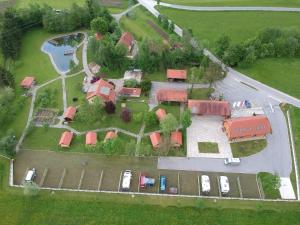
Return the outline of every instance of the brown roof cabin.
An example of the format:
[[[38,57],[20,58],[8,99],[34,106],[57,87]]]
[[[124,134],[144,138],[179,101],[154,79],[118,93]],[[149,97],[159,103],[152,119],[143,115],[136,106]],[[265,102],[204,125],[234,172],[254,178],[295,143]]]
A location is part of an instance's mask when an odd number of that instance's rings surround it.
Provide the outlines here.
[[[201,100],[197,100],[189,99],[188,102],[188,107],[191,111],[191,113],[199,115],[213,115],[217,116],[230,117],[231,113],[231,110],[230,103],[226,101],[217,101]]]
[[[228,137],[230,141],[242,141],[246,139],[258,137],[259,138],[263,138],[268,134],[272,132],[271,126],[269,121],[267,117],[265,116],[252,116],[250,117],[245,117],[226,119],[224,122],[224,127],[226,134]]]
[[[64,120],[67,121],[73,121],[74,118],[77,110],[76,111],[76,107],[72,106],[71,106],[69,107],[68,107],[64,114]]]
[[[166,115],[167,114],[165,110],[161,108],[160,108],[155,112],[158,120],[162,120]]]
[[[158,103],[159,102],[176,102],[183,103],[187,102],[188,96],[188,94],[186,90],[168,89],[160,89],[157,93],[156,95]]]
[[[97,144],[97,133],[95,132],[90,131],[86,133],[86,145],[96,146],[95,145]]]
[[[185,81],[187,78],[187,70],[182,70],[168,69],[167,72],[167,79],[170,81]]]
[[[178,131],[175,131],[171,133],[171,143],[173,147],[181,147],[183,143],[182,132]]]
[[[161,142],[161,137],[160,133],[156,132],[152,132],[154,133],[150,134],[150,138],[151,142],[153,148],[156,149],[160,146]]]
[[[113,131],[108,131],[106,134],[105,139],[104,137],[104,142],[108,141],[106,140],[111,140],[116,138],[117,137],[117,133]]]
[[[73,133],[69,131],[66,131],[62,133],[59,143],[59,146],[65,148],[69,148],[73,137]]]
[[[32,87],[35,83],[35,78],[30,76],[27,76],[29,77],[26,77],[22,80],[21,84],[20,84],[22,88],[27,89],[33,88]]]

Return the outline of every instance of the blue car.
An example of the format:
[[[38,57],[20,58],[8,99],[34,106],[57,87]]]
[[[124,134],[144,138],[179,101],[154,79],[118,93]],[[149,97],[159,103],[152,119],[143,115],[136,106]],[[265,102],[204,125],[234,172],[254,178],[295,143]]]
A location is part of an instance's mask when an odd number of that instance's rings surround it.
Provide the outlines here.
[[[165,192],[166,190],[166,176],[160,176],[160,191]]]
[[[245,104],[246,108],[251,108],[251,102],[249,100],[245,100]]]

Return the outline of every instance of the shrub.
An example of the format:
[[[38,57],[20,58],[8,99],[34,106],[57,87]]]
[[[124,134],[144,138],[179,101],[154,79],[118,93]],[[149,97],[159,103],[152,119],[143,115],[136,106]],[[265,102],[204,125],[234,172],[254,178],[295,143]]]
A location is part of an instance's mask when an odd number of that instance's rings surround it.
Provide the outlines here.
[[[132,113],[131,113],[130,109],[126,108],[123,108],[121,111],[121,115],[120,115],[122,120],[127,123],[131,121],[132,117]]]
[[[146,112],[144,119],[146,126],[152,126],[158,123],[158,121],[156,115],[154,111],[148,111],[150,112]]]
[[[137,87],[138,84],[136,80],[134,79],[128,79],[130,80],[125,80],[124,82],[124,86],[127,87],[132,88]]]
[[[109,102],[105,102],[105,107],[104,108],[106,112],[106,113],[110,114],[114,114],[116,109],[116,108],[113,102],[111,101],[107,101]]]

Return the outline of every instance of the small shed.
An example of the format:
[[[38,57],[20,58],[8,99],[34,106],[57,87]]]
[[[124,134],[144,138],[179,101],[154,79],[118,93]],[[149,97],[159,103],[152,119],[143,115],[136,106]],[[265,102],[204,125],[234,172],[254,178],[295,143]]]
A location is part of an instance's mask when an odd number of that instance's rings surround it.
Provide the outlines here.
[[[76,107],[72,106],[71,106],[69,107],[68,107],[64,114],[64,120],[67,121],[73,121],[74,118],[77,110],[76,111]]]
[[[167,72],[167,79],[170,81],[185,81],[187,78],[187,70],[180,70],[172,69],[168,69]]]
[[[105,142],[108,140],[115,139],[117,137],[117,133],[113,131],[108,131],[106,134],[104,141]]]
[[[182,132],[178,131],[175,131],[171,133],[171,142],[172,146],[177,147],[181,147],[183,143]]]
[[[93,146],[97,144],[97,133],[95,132],[90,131],[86,133],[86,145],[93,145]]]
[[[188,99],[188,94],[186,90],[182,89],[183,90],[175,89],[161,89],[156,92],[157,101],[160,102],[171,102],[186,103]]]
[[[158,120],[162,120],[166,115],[167,114],[165,110],[165,109],[160,108],[156,111],[156,115],[158,119]]]
[[[135,70],[131,70],[125,71],[123,78],[126,82],[126,80],[131,80],[133,79],[137,81],[137,83],[140,83],[142,79],[142,70],[138,69],[133,69]]]
[[[35,78],[30,76],[29,76],[27,77],[26,77],[22,80],[21,85],[22,88],[29,89],[35,84]]]
[[[133,97],[137,98],[141,96],[141,88],[132,88],[122,87],[120,91],[119,90],[119,94],[120,96],[129,97]]]
[[[73,137],[73,133],[69,131],[66,131],[62,133],[59,143],[59,146],[65,148],[69,148]]]
[[[155,147],[155,149],[159,147],[161,143],[161,137],[160,133],[156,132],[153,132],[150,136],[151,143],[153,147],[154,149]]]

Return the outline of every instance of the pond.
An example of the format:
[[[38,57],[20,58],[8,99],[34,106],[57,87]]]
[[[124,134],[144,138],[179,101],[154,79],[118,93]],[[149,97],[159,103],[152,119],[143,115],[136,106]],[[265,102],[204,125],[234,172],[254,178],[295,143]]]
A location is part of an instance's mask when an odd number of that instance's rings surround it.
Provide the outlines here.
[[[84,37],[84,34],[80,33],[75,33],[77,34],[72,34],[58,37],[47,41],[42,45],[42,51],[49,55],[51,59],[52,62],[57,70],[61,73],[67,73],[70,69],[71,64],[72,60],[76,65],[78,63],[76,57],[76,51],[77,47],[82,41]]]

